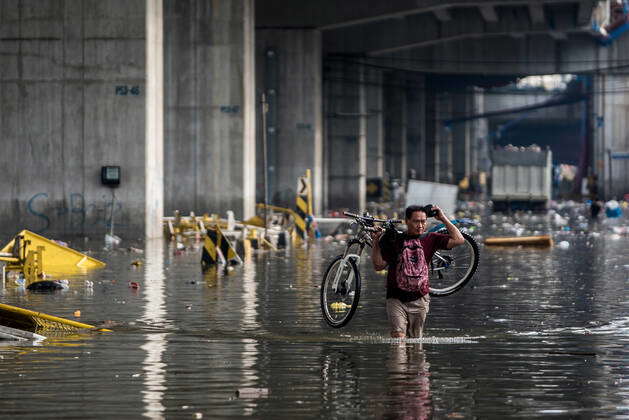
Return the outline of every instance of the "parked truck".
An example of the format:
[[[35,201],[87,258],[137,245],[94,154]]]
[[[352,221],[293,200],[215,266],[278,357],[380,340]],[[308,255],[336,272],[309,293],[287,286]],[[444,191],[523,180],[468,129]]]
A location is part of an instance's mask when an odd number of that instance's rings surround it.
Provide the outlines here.
[[[513,147],[492,150],[491,192],[490,197],[493,202],[494,211],[523,210],[542,210],[547,209],[552,191],[552,152],[548,150],[542,150],[538,147],[519,148]]]

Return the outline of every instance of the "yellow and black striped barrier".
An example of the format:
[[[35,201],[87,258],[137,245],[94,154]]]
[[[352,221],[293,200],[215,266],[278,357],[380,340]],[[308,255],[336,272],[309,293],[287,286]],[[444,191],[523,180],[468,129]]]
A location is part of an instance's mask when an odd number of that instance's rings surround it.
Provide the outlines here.
[[[216,227],[207,229],[207,234],[204,240],[204,245],[202,255],[202,265],[206,268],[213,265],[222,264],[232,264],[237,263],[242,264],[242,261],[229,241],[222,233],[219,227],[217,225]]]
[[[306,175],[298,178],[297,194],[296,199],[296,211],[294,223],[295,223],[296,233],[297,238],[304,240],[308,238],[310,227],[308,220],[312,220],[312,196],[310,178],[310,170],[306,169]]]

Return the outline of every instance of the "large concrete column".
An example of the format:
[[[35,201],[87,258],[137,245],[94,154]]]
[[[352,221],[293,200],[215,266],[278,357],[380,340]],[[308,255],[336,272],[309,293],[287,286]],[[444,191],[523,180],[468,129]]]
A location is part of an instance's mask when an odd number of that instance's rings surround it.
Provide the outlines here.
[[[407,112],[406,99],[406,81],[404,73],[400,72],[393,72],[385,75],[385,153],[386,159],[385,170],[390,173],[391,178],[397,179],[404,183],[407,175],[407,120],[406,116]]]
[[[439,145],[437,139],[437,123],[436,119],[437,111],[437,95],[434,89],[431,89],[427,82],[425,93],[425,145],[424,149],[425,153],[425,168],[424,179],[431,181],[435,181],[438,179],[439,159]]]
[[[407,98],[407,121],[408,139],[407,152],[408,167],[414,171],[417,179],[425,179],[426,174],[425,129],[426,124],[425,121],[425,101],[426,97],[425,92],[425,80],[424,76],[413,76],[408,79]]]
[[[146,67],[147,79],[146,83],[145,160],[145,201],[146,205],[145,222],[145,230],[146,238],[161,238],[163,234],[162,218],[164,214],[163,166],[164,161],[163,146],[163,7],[162,0],[146,0]]]
[[[366,203],[367,193],[366,189],[367,183],[367,126],[369,115],[367,111],[367,86],[365,82],[365,67],[358,68],[359,74],[359,115],[358,138],[358,177],[357,181],[358,195],[358,209],[362,214],[366,209]]]
[[[594,126],[594,154],[595,170],[599,183],[599,190],[606,199],[622,199],[629,189],[629,136],[629,97],[622,93],[629,90],[629,77],[625,75],[608,74],[595,77],[594,91],[601,93],[595,96],[594,107],[594,112],[596,116],[596,122]]]
[[[267,177],[269,181],[269,197],[272,204],[293,208],[295,204],[295,197],[298,177],[303,175],[307,169],[311,169],[313,178],[313,197],[315,214],[320,214],[322,207],[322,176],[323,144],[321,34],[316,30],[304,29],[288,30],[258,29],[256,33],[256,71],[258,94],[265,93],[269,106],[267,117]],[[263,170],[262,159],[258,159],[258,173],[262,183]],[[262,134],[259,129],[258,140],[258,150],[262,153]]]
[[[452,127],[443,125],[444,120],[451,118],[453,106],[452,96],[448,93],[440,93],[437,96],[436,128],[436,153],[438,161],[436,166],[437,171],[436,182],[447,183],[452,183],[454,178],[453,163],[453,132]]]
[[[146,61],[145,52],[146,2],[96,2],[43,0],[35,3],[20,1],[0,1],[0,50],[0,132],[2,136],[2,152],[0,156],[0,176],[4,184],[0,198],[0,229],[11,236],[23,228],[49,235],[101,234],[109,230],[113,204],[115,233],[124,238],[141,234],[145,228],[145,141]],[[106,165],[120,165],[123,179],[115,191],[116,201],[112,203],[112,190],[100,183],[100,168]]]
[[[365,109],[361,106],[361,99],[365,93],[361,94],[360,71],[359,66],[339,61],[330,61],[325,65],[326,71],[324,75],[326,110],[326,138],[324,154],[325,158],[326,188],[327,199],[326,208],[331,209],[340,209],[344,208],[358,210],[361,205],[361,191],[365,191],[357,184],[365,177],[361,173],[361,156],[365,133],[361,133],[361,127],[365,126],[360,119],[365,117],[360,111]]]
[[[370,178],[382,178],[384,174],[384,132],[383,109],[383,99],[382,72],[378,69],[367,68],[365,71],[366,104],[368,117],[367,120],[367,176]]]
[[[246,218],[254,213],[255,197],[255,132],[254,27],[253,0],[218,0],[214,1],[194,0],[184,2],[165,0],[165,13],[165,212],[170,215],[176,208],[185,214],[193,210],[198,214],[206,212],[224,214],[228,210],[233,210],[238,218]]]
[[[467,121],[462,123],[452,124],[449,128],[449,137],[451,144],[451,157],[452,161],[451,168],[451,182],[457,183],[464,177],[469,175],[469,154],[470,144],[469,127]],[[470,100],[466,92],[453,92],[452,109],[453,115],[470,115],[469,106]]]

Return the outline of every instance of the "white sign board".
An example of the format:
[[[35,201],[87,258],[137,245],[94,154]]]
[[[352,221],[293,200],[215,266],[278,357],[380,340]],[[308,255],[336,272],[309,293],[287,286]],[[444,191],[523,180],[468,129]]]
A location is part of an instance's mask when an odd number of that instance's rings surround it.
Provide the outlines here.
[[[439,206],[449,218],[452,218],[456,209],[458,189],[457,185],[437,183],[425,181],[409,180],[406,195],[406,206],[413,205],[422,205],[431,204]]]

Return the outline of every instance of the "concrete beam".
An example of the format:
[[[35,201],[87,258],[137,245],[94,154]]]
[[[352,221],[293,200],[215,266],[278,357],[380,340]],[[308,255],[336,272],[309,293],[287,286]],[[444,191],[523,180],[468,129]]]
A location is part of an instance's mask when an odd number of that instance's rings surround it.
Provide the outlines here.
[[[591,72],[605,67],[604,58],[600,58],[603,62],[598,62],[600,48],[589,35],[571,35],[568,42],[555,42],[546,32],[517,39],[510,37],[496,38],[465,39],[457,43],[436,44],[425,48],[362,58],[353,58],[349,60],[383,68],[391,68],[416,72],[426,72],[460,74],[510,75],[532,75],[562,73],[576,73]]]
[[[420,49],[440,44],[458,42],[471,39],[506,37],[544,34],[550,35],[555,32],[562,32],[566,36],[579,33],[590,34],[589,28],[577,27],[572,20],[572,15],[557,7],[549,9],[549,24],[531,24],[529,17],[530,10],[525,7],[505,9],[490,8],[497,14],[494,16],[484,8],[468,8],[450,9],[448,13],[451,22],[444,22],[431,14],[412,15],[403,19],[382,21],[369,24],[324,31],[323,36],[324,52],[360,55],[384,55],[402,51]]]
[[[584,10],[578,19],[588,19],[588,11],[594,7],[596,0],[485,0],[460,1],[422,0],[397,0],[393,2],[384,2],[380,0],[360,0],[352,1],[322,0],[306,2],[297,2],[293,0],[266,0],[256,3],[256,24],[258,28],[315,28],[323,30],[331,30],[420,14],[434,14],[440,16],[443,22],[447,21],[447,11],[457,8],[463,8],[486,7],[490,8],[501,7],[525,7],[530,4],[535,5],[553,4],[561,7],[576,6]]]

